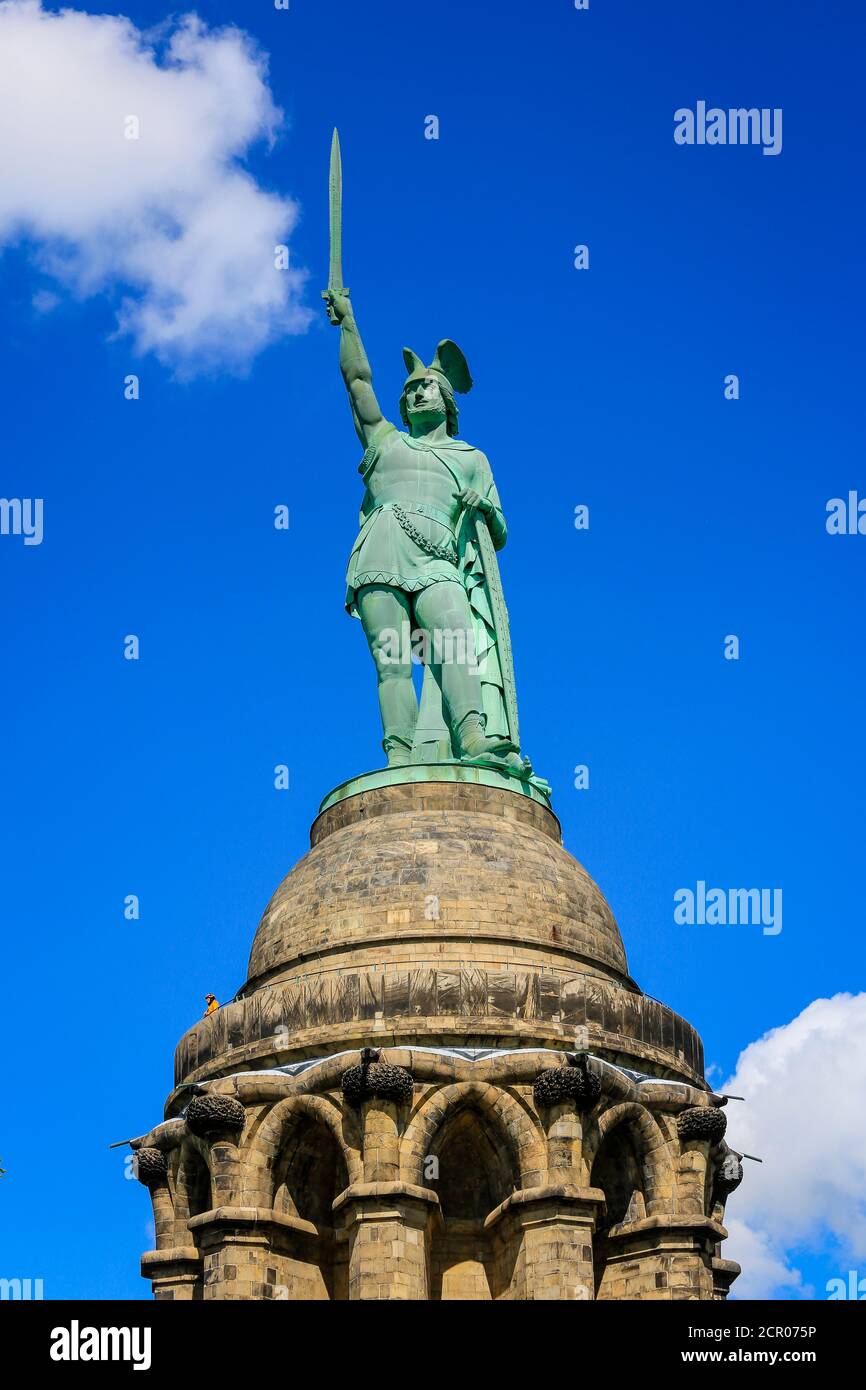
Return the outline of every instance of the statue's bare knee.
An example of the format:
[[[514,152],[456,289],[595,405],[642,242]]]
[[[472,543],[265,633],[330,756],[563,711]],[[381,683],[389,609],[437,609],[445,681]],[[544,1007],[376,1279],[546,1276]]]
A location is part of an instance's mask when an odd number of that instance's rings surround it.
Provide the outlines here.
[[[406,661],[400,639],[400,634],[389,629],[385,629],[370,640],[370,649],[376,668],[380,683],[394,681],[412,681],[412,673],[411,660]]]

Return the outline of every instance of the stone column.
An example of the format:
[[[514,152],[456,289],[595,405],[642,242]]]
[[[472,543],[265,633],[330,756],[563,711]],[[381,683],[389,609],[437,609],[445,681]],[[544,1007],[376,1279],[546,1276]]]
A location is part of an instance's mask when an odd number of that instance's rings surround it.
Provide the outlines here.
[[[151,1197],[154,1221],[155,1238],[157,1249],[165,1248],[171,1243],[174,1231],[174,1209],[168,1185],[168,1159],[164,1152],[154,1147],[142,1147],[133,1151],[133,1171],[139,1182],[148,1189]]]
[[[278,1283],[278,1279],[268,1280],[267,1271],[271,1245],[267,1219],[272,1214],[263,1208],[218,1208],[191,1219],[189,1226],[197,1238],[204,1262],[203,1294],[204,1300],[259,1300],[274,1296],[265,1292],[269,1282]]]
[[[142,1147],[134,1151],[133,1159],[135,1176],[149,1190],[153,1207],[156,1249],[143,1255],[141,1263],[141,1275],[151,1281],[154,1298],[161,1300],[188,1301],[201,1298],[202,1264],[198,1250],[194,1246],[174,1247],[175,1231],[174,1207],[168,1184],[168,1159],[166,1153],[154,1147]]]
[[[584,1301],[594,1299],[593,1238],[597,1215],[604,1203],[604,1194],[600,1189],[551,1184],[515,1192],[487,1217],[485,1227],[496,1239],[498,1250],[497,1273],[510,1267],[516,1251],[509,1284],[500,1283],[497,1296],[519,1300]]]
[[[677,1185],[676,1210],[681,1215],[698,1216],[706,1214],[706,1190],[710,1148],[721,1140],[726,1128],[726,1118],[720,1109],[710,1106],[698,1106],[685,1109],[677,1117],[677,1131],[680,1142],[680,1153],[677,1168]]]
[[[187,1130],[207,1143],[212,1209],[192,1218],[188,1224],[203,1258],[203,1299],[260,1299],[265,1297],[266,1261],[270,1246],[268,1231],[259,1225],[259,1218],[267,1213],[256,1209],[231,1206],[239,1189],[239,1165],[238,1142],[246,1121],[245,1109],[235,1098],[216,1092],[194,1095],[186,1111]]]
[[[601,1095],[601,1081],[589,1067],[584,1053],[565,1053],[562,1064],[541,1071],[533,1084],[533,1099],[546,1130],[548,1179],[544,1185],[515,1192],[489,1216],[485,1225],[494,1233],[506,1268],[514,1263],[509,1289],[500,1296],[531,1300],[590,1300],[594,1298],[593,1237],[598,1212],[604,1205],[603,1191],[588,1187],[583,1154],[583,1119]]]
[[[349,1244],[348,1265],[348,1292],[350,1300],[427,1301],[430,1296],[429,1256],[429,1235],[432,1224],[439,1216],[438,1196],[429,1189],[401,1182],[365,1182],[348,1187],[334,1202],[335,1219],[342,1215],[344,1232]]]
[[[363,1102],[361,1107],[362,1131],[362,1154],[365,1183],[396,1182],[400,1176],[399,1129],[398,1107],[394,1102],[373,1097]]]
[[[342,1074],[341,1086],[346,1103],[360,1111],[363,1142],[364,1181],[348,1188],[334,1203],[335,1217],[343,1219],[342,1234],[348,1245],[348,1291],[350,1300],[396,1299],[400,1301],[429,1299],[429,1230],[439,1211],[438,1197],[427,1189],[399,1181],[401,1113],[413,1100],[413,1078],[409,1070],[382,1062],[379,1049],[363,1048],[359,1063]]]
[[[717,1243],[727,1237],[724,1228],[706,1216],[651,1216],[640,1221],[611,1228],[606,1237],[606,1264],[598,1295],[599,1300],[713,1300],[716,1277],[713,1268]]]
[[[208,1164],[210,1175],[212,1204],[215,1208],[235,1200],[240,1185],[238,1143],[246,1121],[246,1115],[243,1105],[232,1097],[217,1093],[207,1093],[193,1098],[186,1112],[186,1123],[191,1133],[205,1140],[208,1145]]]
[[[341,1076],[341,1087],[346,1104],[360,1111],[362,1134],[362,1154],[365,1183],[394,1183],[399,1177],[400,1112],[411,1104],[414,1088],[413,1075],[407,1068],[382,1063],[380,1050],[364,1047],[360,1054],[360,1064],[347,1069]]]
[[[578,1184],[581,1173],[583,1134],[582,1116],[571,1100],[551,1106],[547,1114],[547,1156],[550,1181],[555,1184]]]
[[[196,1237],[204,1262],[203,1296],[206,1301],[269,1300],[302,1301],[327,1300],[334,1296],[329,1267],[330,1248],[313,1223],[294,1216],[279,1215],[267,1208],[226,1207],[213,1210],[191,1219],[189,1224]]]
[[[583,1117],[596,1103],[601,1093],[601,1079],[589,1068],[586,1055],[582,1053],[566,1053],[563,1064],[542,1070],[533,1082],[533,1097],[538,1114],[545,1123],[549,1180],[552,1184],[581,1188],[588,1179],[583,1158]]]

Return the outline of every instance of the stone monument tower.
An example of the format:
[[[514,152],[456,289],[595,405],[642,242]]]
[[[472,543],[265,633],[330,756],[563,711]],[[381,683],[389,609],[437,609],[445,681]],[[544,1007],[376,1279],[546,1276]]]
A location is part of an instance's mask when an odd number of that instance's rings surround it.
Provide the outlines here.
[[[460,348],[443,339],[429,368],[407,348],[401,431],[381,415],[340,265],[340,160],[335,134],[331,170],[331,269],[327,313],[341,331],[341,367],[363,452],[361,529],[348,562],[347,609],[361,620],[375,666],[387,767],[347,781],[326,797],[311,829],[311,848],[277,888],[255,932],[246,980],[233,1002],[208,1015],[180,1039],[164,1123],[132,1142],[137,1174],[153,1198],[156,1248],[143,1256],[142,1270],[161,1299],[585,1300],[723,1299],[739,1270],[721,1255],[725,1201],[742,1177],[739,1156],[726,1146],[724,1103],[704,1082],[701,1040],[687,1021],[642,991],[630,976],[620,932],[600,889],[564,847],[547,786],[521,751],[510,637],[496,557],[508,533],[490,465],[481,451],[458,441],[455,397],[473,385]],[[420,704],[412,680],[413,654],[424,666]]]

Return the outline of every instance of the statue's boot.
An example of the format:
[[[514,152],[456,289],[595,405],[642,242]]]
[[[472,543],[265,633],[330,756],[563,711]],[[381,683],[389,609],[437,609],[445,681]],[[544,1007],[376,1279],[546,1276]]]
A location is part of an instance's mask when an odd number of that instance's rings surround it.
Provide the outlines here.
[[[483,716],[475,712],[470,712],[460,722],[455,731],[461,760],[483,759],[520,772],[524,770],[518,747],[506,737],[488,736],[485,732],[485,722]]]
[[[387,758],[387,766],[392,767],[408,765],[411,761],[412,739],[402,735],[390,734],[384,738],[382,746]]]

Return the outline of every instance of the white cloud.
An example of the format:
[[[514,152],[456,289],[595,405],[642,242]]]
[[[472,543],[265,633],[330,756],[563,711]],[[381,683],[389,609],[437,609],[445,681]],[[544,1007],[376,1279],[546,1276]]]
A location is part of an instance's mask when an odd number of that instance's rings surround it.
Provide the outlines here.
[[[765,1233],[751,1227],[735,1216],[725,1220],[729,1238],[723,1250],[724,1257],[737,1260],[743,1268],[733,1287],[733,1296],[740,1299],[761,1299],[787,1297],[813,1298],[813,1291],[803,1286],[801,1274],[788,1263],[784,1252],[776,1248]],[[734,1207],[735,1198],[729,1204]]]
[[[741,1261],[745,1272],[733,1287],[737,1296],[759,1298],[789,1296],[800,1285],[800,1275],[793,1265],[797,1251],[838,1250],[840,1261],[866,1266],[866,1029],[866,993],[816,1000],[791,1022],[769,1032],[742,1052],[734,1075],[718,1089],[743,1096],[747,1103],[728,1106],[730,1146],[761,1157],[764,1164],[745,1163],[745,1180],[730,1200],[726,1256]]]
[[[210,29],[192,14],[144,34],[122,16],[96,16],[73,10],[50,13],[36,0],[0,0],[0,246],[21,242],[31,246],[38,268],[75,295],[121,294],[118,323],[140,351],[152,351],[183,373],[209,367],[242,368],[258,350],[283,334],[305,330],[311,316],[300,300],[304,272],[275,269],[274,246],[287,243],[297,217],[297,204],[260,187],[241,163],[251,146],[273,138],[282,121],[268,88],[265,60],[250,38],[236,28]],[[128,117],[138,119],[139,139],[125,139]]]

